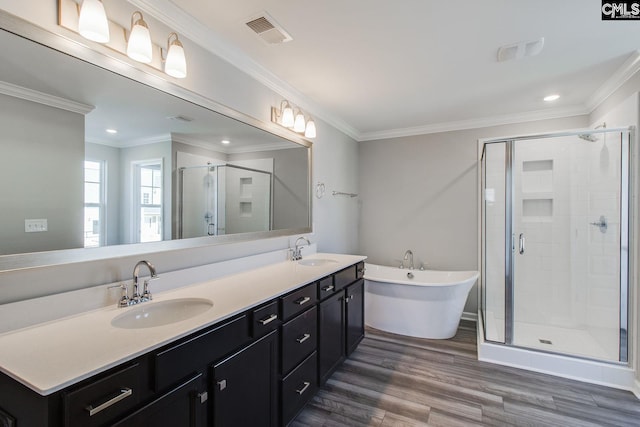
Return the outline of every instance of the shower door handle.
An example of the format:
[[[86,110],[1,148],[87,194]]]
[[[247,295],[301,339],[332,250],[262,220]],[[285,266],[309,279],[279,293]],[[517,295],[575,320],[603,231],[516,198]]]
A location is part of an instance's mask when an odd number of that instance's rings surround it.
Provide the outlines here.
[[[522,232],[519,236],[519,254],[524,254],[525,250],[525,240],[524,235]]]

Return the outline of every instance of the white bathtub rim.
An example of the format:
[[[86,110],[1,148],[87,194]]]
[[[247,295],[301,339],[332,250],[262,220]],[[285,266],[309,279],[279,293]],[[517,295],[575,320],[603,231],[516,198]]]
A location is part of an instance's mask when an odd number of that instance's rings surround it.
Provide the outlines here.
[[[398,284],[414,286],[441,287],[445,287],[458,286],[470,281],[472,286],[479,277],[479,271],[473,270],[416,270],[402,269],[395,267],[372,264],[366,263],[365,270],[364,279],[372,282]],[[402,279],[371,275],[371,269],[380,270],[380,269],[392,271],[406,273],[401,275],[405,276],[410,272],[417,276],[413,279]],[[451,282],[421,281],[419,275],[429,273],[446,274],[444,273],[455,274],[462,277],[450,277]]]

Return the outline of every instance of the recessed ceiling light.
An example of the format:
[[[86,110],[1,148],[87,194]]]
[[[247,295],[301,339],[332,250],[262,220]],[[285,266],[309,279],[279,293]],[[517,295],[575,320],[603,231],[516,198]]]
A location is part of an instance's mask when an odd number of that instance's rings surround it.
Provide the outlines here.
[[[108,128],[110,129],[106,129],[105,131],[110,134],[116,134],[119,132],[115,129],[114,129]]]
[[[560,95],[556,94],[553,94],[546,96],[542,99],[547,102],[551,102],[555,101],[560,98]]]
[[[227,145],[225,144],[230,144],[230,141],[228,140],[222,140],[221,143]]]

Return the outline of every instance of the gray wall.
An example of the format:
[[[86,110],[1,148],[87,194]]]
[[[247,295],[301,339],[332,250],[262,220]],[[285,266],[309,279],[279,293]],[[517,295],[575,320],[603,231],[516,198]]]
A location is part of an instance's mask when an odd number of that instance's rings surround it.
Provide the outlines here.
[[[84,195],[83,181],[84,171],[84,115],[0,94],[0,129],[2,133],[0,140],[0,237],[0,254],[8,254],[47,250],[83,247]],[[25,233],[24,219],[48,219],[48,232]]]
[[[477,161],[478,139],[584,127],[588,125],[587,115],[568,118],[390,139],[359,142],[359,172],[361,205],[359,239],[360,252],[368,257],[370,263],[395,266],[399,265],[406,250],[412,249],[416,266],[425,261],[427,268],[442,270],[478,270],[478,205]],[[470,294],[465,307],[466,312],[477,313],[477,293],[474,288]]]

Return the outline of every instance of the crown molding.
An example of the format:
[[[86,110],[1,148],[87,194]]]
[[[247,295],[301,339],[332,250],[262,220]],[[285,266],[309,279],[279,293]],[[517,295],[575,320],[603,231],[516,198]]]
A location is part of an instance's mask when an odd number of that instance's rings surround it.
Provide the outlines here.
[[[91,105],[85,104],[64,98],[52,95],[2,81],[0,81],[0,93],[6,95],[25,100],[72,112],[75,113],[85,115],[92,111],[95,107]]]
[[[543,110],[539,110],[492,117],[446,122],[414,127],[394,129],[381,131],[360,133],[359,141],[364,141],[395,138],[428,134],[462,130],[479,128],[535,121],[568,117],[588,114],[590,112],[583,106],[574,106],[562,108]]]
[[[594,93],[590,98],[588,98],[585,104],[589,110],[589,113],[593,111],[603,102],[626,82],[636,73],[640,70],[640,51],[637,50],[632,53],[629,56],[619,69],[614,72]]]
[[[127,0],[132,4],[151,15],[156,19],[197,44],[204,49],[224,60],[247,74],[274,92],[293,102],[308,113],[336,128],[352,138],[357,140],[360,132],[313,101],[289,84],[239,50],[225,41],[212,30],[174,4],[169,0]]]

